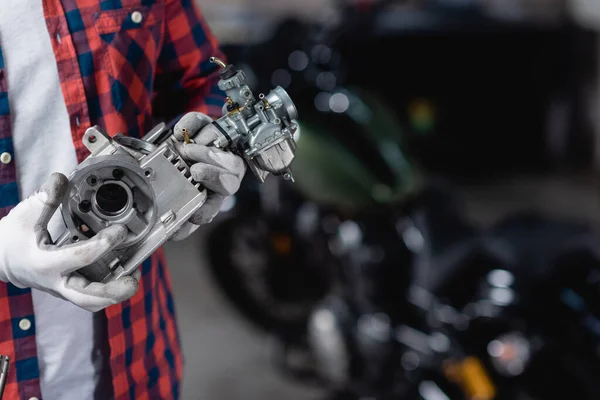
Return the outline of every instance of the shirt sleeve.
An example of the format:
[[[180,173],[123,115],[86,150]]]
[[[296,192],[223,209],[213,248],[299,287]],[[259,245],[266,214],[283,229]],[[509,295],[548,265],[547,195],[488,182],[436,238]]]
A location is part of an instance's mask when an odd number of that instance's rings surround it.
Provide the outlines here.
[[[222,108],[225,101],[225,93],[220,90],[217,85],[219,78],[217,66],[209,61],[210,57],[217,57],[225,61],[224,55],[194,0],[167,0],[165,11],[165,30],[162,47],[157,63],[154,85],[153,112],[154,116],[172,125],[186,112],[195,111],[202,112],[214,118],[220,117]]]

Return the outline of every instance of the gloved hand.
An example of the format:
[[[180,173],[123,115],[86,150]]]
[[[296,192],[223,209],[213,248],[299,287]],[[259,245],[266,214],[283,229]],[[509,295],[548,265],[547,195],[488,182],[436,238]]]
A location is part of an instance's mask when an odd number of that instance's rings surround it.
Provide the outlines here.
[[[73,271],[93,263],[125,239],[127,231],[125,227],[116,225],[105,229],[90,239],[60,247],[54,245],[47,229],[48,223],[60,204],[68,187],[68,180],[64,175],[56,173],[52,175],[46,183],[35,193],[20,203],[6,216],[0,220],[0,281],[9,282],[20,288],[33,288],[50,293],[57,297],[65,299],[89,311],[95,312],[128,299],[137,292],[140,273],[104,284],[91,282]]]
[[[185,160],[192,164],[190,170],[193,178],[207,188],[208,194],[206,202],[177,233],[170,240],[182,240],[194,232],[200,225],[210,223],[219,212],[224,201],[238,191],[246,171],[246,167],[243,159],[230,152],[209,146],[218,138],[217,128],[212,125],[212,119],[203,113],[193,112],[185,115],[174,127],[174,136],[183,142],[178,144],[178,150]],[[183,140],[183,129],[187,130],[188,134],[194,138],[194,143],[185,144]]]

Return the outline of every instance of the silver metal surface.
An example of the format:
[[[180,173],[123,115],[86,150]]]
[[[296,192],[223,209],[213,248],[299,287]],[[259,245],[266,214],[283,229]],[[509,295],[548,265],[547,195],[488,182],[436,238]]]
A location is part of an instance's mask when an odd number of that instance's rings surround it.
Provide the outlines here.
[[[286,91],[278,86],[266,95],[260,94],[257,99],[246,83],[246,77],[243,71],[235,70],[233,66],[229,65],[224,70],[230,69],[229,75],[223,75],[218,87],[226,92],[229,106],[224,109],[224,115],[214,122],[221,134],[214,144],[216,147],[234,149],[245,159],[250,169],[262,183],[269,174],[280,175],[287,180],[294,180],[290,168],[295,157],[296,145],[294,134],[298,128],[297,122],[298,114],[296,107]],[[212,58],[211,61],[221,67],[225,65],[220,59]]]
[[[450,400],[450,399],[435,382],[431,381],[424,381],[419,384],[419,393],[424,400]]]
[[[430,344],[430,336],[424,332],[418,330],[406,325],[402,325],[396,328],[395,336],[397,341],[398,342],[411,349],[420,353],[427,354],[431,353],[432,350]]]
[[[318,362],[319,374],[332,385],[340,387],[347,383],[350,378],[350,356],[340,322],[333,311],[325,307],[319,307],[311,315],[308,322],[308,339],[310,347]]]
[[[88,128],[82,140],[91,154],[69,175],[69,188],[60,208],[67,230],[54,242],[60,246],[87,240],[106,227],[117,224],[127,226],[128,232],[125,241],[101,260],[77,271],[89,280],[95,282],[106,282],[135,272],[138,266],[176,233],[205,202],[207,191],[192,178],[189,166],[177,151],[178,138],[162,122],[140,139],[117,134],[112,138],[98,126]],[[296,107],[283,89],[278,86],[266,96],[260,95],[258,101],[246,84],[244,72],[213,57],[211,61],[223,68],[219,85],[228,95],[223,117],[214,122],[213,128],[218,130],[221,136],[213,145],[238,153],[244,158],[252,172],[263,182],[269,173],[293,180],[289,168],[294,159],[296,146],[293,136],[299,126],[293,120],[298,117]],[[194,138],[182,138],[187,141]]]
[[[10,361],[9,357],[4,355],[0,355],[0,400],[2,400],[5,387],[9,370]]]
[[[149,142],[117,135],[113,138],[98,127],[92,127],[85,132],[83,142],[92,154],[69,175],[70,185],[68,194],[63,201],[61,211],[68,231],[57,241],[58,245],[73,243],[93,237],[99,231],[113,224],[122,224],[128,228],[128,236],[121,245],[99,262],[77,271],[92,281],[104,282],[134,273],[135,269],[176,232],[205,202],[206,190],[192,178],[189,168],[177,152],[171,142],[166,141],[157,146]],[[158,137],[153,130],[148,137],[154,138]]]
[[[218,84],[219,89],[223,91],[225,91],[238,87],[242,87],[244,84],[246,78],[244,73],[242,72],[244,71],[240,71],[235,75],[229,79],[225,80],[221,80]]]

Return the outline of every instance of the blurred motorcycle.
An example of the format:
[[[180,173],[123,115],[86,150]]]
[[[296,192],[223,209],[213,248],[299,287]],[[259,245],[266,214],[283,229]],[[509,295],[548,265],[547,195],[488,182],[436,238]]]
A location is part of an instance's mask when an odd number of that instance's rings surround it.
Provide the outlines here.
[[[406,291],[403,279],[397,282],[396,300],[386,302],[385,306],[366,310],[358,306],[361,296],[354,293],[349,296],[334,292],[316,309],[310,324],[310,341],[319,371],[332,392],[332,399],[347,399],[484,400],[526,399],[531,400],[547,400],[571,398],[596,399],[600,394],[596,377],[600,363],[598,359],[600,258],[596,248],[600,235],[588,226],[525,212],[506,217],[490,228],[479,230],[465,226],[446,237],[446,245],[429,247],[426,243],[441,243],[429,226],[420,222],[416,212],[413,224],[403,224],[410,233],[417,229],[421,234],[413,265],[428,270],[423,274],[413,273],[411,283]],[[380,298],[390,285],[382,274],[378,284],[371,292]],[[405,235],[405,245],[416,242]],[[448,213],[452,220],[459,214]],[[355,284],[363,284],[363,276]],[[435,221],[444,221],[439,214]],[[403,301],[401,293],[407,294]]]
[[[424,174],[411,155],[413,149],[405,139],[417,130],[417,144],[424,145],[434,123],[427,102],[414,103],[395,92],[394,100],[413,104],[410,121],[398,120],[398,109],[382,89],[351,77],[347,51],[354,41],[342,39],[347,32],[360,32],[362,46],[369,30],[378,30],[379,5],[366,9],[349,5],[342,14],[343,25],[312,25],[293,20],[284,21],[265,44],[225,48],[229,60],[247,71],[252,90],[267,91],[272,84],[284,86],[300,110],[300,126],[297,156],[293,168],[295,183],[268,181],[260,186],[251,176],[245,179],[232,208],[215,221],[207,245],[211,272],[230,301],[246,318],[275,337],[275,363],[282,372],[303,381],[328,387],[330,399],[425,400],[465,399],[470,400],[517,399],[544,379],[524,384],[510,374],[519,369],[498,348],[511,348],[512,358],[543,360],[535,340],[543,330],[530,300],[507,301],[507,297],[528,293],[536,280],[513,268],[521,243],[518,235],[506,228],[482,232],[468,224],[450,187]],[[489,280],[519,285],[508,289],[493,286]],[[450,146],[430,153],[434,159]],[[543,246],[554,246],[558,241],[546,241]],[[516,320],[530,325],[523,327]]]
[[[235,209],[226,214],[239,220],[214,231],[219,238],[211,257],[211,268],[228,295],[238,307],[260,326],[272,331],[299,332],[306,326],[306,316],[331,283],[338,257],[330,252],[327,237],[337,230],[336,224],[353,219],[364,210],[395,212],[407,198],[421,191],[427,182],[420,161],[424,160],[428,167],[442,163],[444,171],[457,170],[486,173],[482,163],[495,157],[475,143],[473,137],[490,141],[491,135],[481,135],[479,126],[474,130],[450,117],[466,110],[473,116],[498,121],[490,112],[494,109],[502,109],[505,115],[510,104],[519,109],[532,109],[514,105],[514,91],[508,90],[513,101],[503,101],[498,96],[503,90],[500,86],[489,100],[502,101],[502,107],[488,107],[480,94],[474,94],[483,84],[465,79],[447,79],[447,83],[460,81],[461,90],[443,86],[432,67],[441,64],[424,56],[438,54],[432,50],[400,66],[368,56],[368,49],[388,49],[394,42],[405,55],[413,54],[415,32],[431,32],[418,47],[425,49],[456,48],[463,54],[471,54],[462,38],[478,36],[460,34],[462,25],[467,33],[480,29],[489,33],[491,20],[471,17],[477,13],[473,7],[442,5],[437,2],[381,1],[337,2],[340,13],[319,23],[290,19],[282,21],[265,42],[251,45],[231,45],[223,47],[229,60],[247,71],[248,81],[254,91],[266,92],[274,85],[281,85],[290,94],[301,114],[297,156],[293,169],[296,181],[293,185],[275,184],[258,187],[248,180],[236,197]],[[255,279],[250,279],[238,261],[230,260],[221,242],[232,243],[236,224],[263,236],[243,248],[257,253],[252,260],[272,260],[254,264],[264,278],[267,270],[276,270],[273,243],[293,243],[301,247],[276,262],[301,267],[301,257],[312,257],[305,262],[327,271],[317,274],[312,266],[297,274],[287,271],[290,276],[304,276],[311,285],[299,284],[302,280],[278,278],[259,289]],[[275,291],[301,294],[308,285],[316,291],[289,301],[287,311],[273,311],[279,316],[271,315],[268,306],[276,303]],[[300,239],[294,226],[297,220],[316,213],[319,233],[307,239]],[[526,29],[515,32],[533,43],[556,42],[553,30]],[[530,113],[519,121],[529,132],[538,131],[540,115]],[[243,214],[269,216],[271,222],[264,222],[262,229]],[[498,27],[498,33],[488,39],[514,41],[515,36]],[[529,160],[534,159],[532,147],[520,138],[520,148]],[[468,88],[473,95],[449,100],[447,93],[461,93]],[[503,140],[514,130],[497,126]],[[274,236],[286,238],[281,240],[269,239],[270,226],[276,226]],[[450,34],[448,43],[435,33],[441,30]],[[477,132],[467,137],[455,136],[452,132]],[[518,96],[530,105],[539,101],[524,96]],[[284,193],[295,200],[277,200]],[[422,5],[439,11],[427,14]],[[515,146],[510,144],[512,159],[516,159]],[[470,66],[474,64],[463,57],[460,62]],[[502,153],[497,142],[492,153]],[[483,108],[474,108],[473,99]],[[478,168],[472,168],[473,160],[477,160]],[[425,67],[428,73],[415,73]],[[445,20],[441,16],[449,14],[453,17]],[[536,93],[544,85],[536,84]],[[452,72],[464,71],[457,66]],[[413,154],[420,155],[417,163]],[[310,256],[313,247],[317,253]],[[498,55],[506,62],[509,58]]]
[[[316,25],[295,21],[283,21],[270,41],[252,46],[224,48],[229,60],[246,71],[253,90],[263,91],[270,88],[270,84],[283,86],[293,99],[301,114],[296,158],[293,165],[294,183],[270,181],[260,185],[250,176],[246,177],[230,209],[222,213],[222,219],[213,223],[214,229],[209,236],[207,245],[211,272],[226,295],[247,319],[289,344],[305,340],[308,319],[314,308],[337,282],[341,258],[331,246],[342,224],[367,209],[388,209],[420,189],[421,179],[419,170],[408,156],[402,139],[404,130],[385,101],[368,89],[347,84],[344,80],[345,63],[334,46],[337,37],[353,26],[366,24],[371,13],[362,13],[354,6],[346,5],[344,14],[349,25]]]

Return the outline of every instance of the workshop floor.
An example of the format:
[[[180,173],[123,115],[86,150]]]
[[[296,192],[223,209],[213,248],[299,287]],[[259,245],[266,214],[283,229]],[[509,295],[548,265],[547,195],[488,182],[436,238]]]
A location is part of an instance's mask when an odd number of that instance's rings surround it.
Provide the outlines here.
[[[164,247],[169,263],[185,361],[182,400],[319,400],[318,391],[309,389],[284,379],[276,373],[269,363],[267,352],[268,338],[241,318],[214,285],[208,270],[202,267],[205,263],[204,249],[201,244],[208,227],[204,230],[201,229],[185,241],[170,243]]]
[[[169,243],[165,248],[170,265],[184,353],[186,360],[183,387],[183,400],[316,400],[320,398],[318,390],[306,388],[283,379],[270,366],[266,353],[268,338],[254,329],[238,316],[214,285],[206,268],[201,267],[205,262],[202,238],[207,232],[208,227],[182,242]],[[577,176],[567,176],[556,178],[522,177],[491,186],[468,187],[463,191],[470,215],[474,220],[486,224],[506,213],[527,207],[570,218],[592,221],[600,225],[600,193],[596,182],[588,178]]]

